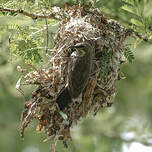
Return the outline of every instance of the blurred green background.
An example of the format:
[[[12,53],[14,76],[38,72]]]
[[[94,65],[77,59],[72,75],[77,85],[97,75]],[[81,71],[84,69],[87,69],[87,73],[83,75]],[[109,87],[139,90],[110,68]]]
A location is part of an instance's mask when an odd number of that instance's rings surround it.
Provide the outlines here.
[[[126,79],[119,81],[116,87],[118,92],[112,107],[103,109],[94,118],[91,114],[85,119],[81,120],[77,126],[72,129],[72,134],[73,140],[69,145],[68,149],[64,149],[60,141],[57,145],[57,150],[60,152],[129,152],[152,152],[152,45],[149,43],[142,43],[137,48],[133,50],[135,55],[135,59],[133,63],[129,63],[122,66],[121,70],[126,77]],[[0,20],[0,28],[2,29],[0,32],[0,152],[49,152],[49,143],[43,143],[45,136],[44,132],[37,134],[35,130],[36,126],[36,123],[31,123],[25,132],[25,139],[22,141],[19,134],[20,122],[20,116],[23,110],[25,99],[30,99],[30,88],[26,88],[26,93],[24,98],[15,88],[16,83],[20,76],[20,73],[16,71],[16,66],[21,63],[21,59],[15,59],[17,62],[13,62],[9,45],[10,33],[18,34],[18,29],[14,28],[9,29],[2,26],[2,22]],[[98,1],[97,6],[106,14],[116,19],[126,26],[132,15],[127,12],[121,10],[122,2],[121,0],[113,0],[109,1],[104,0]],[[23,8],[29,10],[31,4],[33,4],[33,11],[38,10],[38,7],[34,7],[37,3],[41,3],[40,7],[45,3],[53,5],[57,5],[62,7],[64,2],[69,2],[67,1],[35,1],[16,1],[18,0],[9,1],[1,0],[0,5],[15,8]],[[40,19],[39,26],[46,25]],[[145,4],[151,4],[150,1],[145,1]],[[69,1],[72,5],[74,1]],[[0,13],[2,18],[4,14]],[[51,41],[50,47],[53,43]],[[9,14],[4,17],[11,15]]]

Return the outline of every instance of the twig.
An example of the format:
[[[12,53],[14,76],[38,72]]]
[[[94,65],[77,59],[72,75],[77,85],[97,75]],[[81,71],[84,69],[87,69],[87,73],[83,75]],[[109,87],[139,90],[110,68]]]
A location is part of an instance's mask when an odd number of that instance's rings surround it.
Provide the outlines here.
[[[124,19],[121,17],[117,15],[115,15],[109,14],[104,12],[104,15],[110,19],[114,19],[115,20],[129,25],[131,23],[129,21]]]
[[[49,39],[48,26],[48,21],[49,20],[45,19],[47,29],[46,27],[46,35],[47,39],[46,46],[46,54],[48,51],[48,47]]]
[[[40,18],[45,18],[43,19],[49,18],[58,20],[60,19],[56,17],[55,14],[52,13],[48,15],[40,15],[27,12],[21,9],[16,10],[18,9],[12,9],[0,7],[0,12],[5,12],[18,13],[23,15],[26,16],[30,17],[34,20]]]
[[[116,25],[121,29],[121,28],[125,28],[126,34],[126,36],[139,37],[137,38],[144,40],[142,41],[148,42],[149,40],[147,36],[142,35],[142,33],[138,33],[138,32],[132,29],[126,28],[119,23],[120,22],[114,21],[114,23],[111,19],[108,21],[112,21],[112,23]]]
[[[141,34],[135,31],[132,31],[133,34],[140,39],[145,40],[143,41],[148,42],[148,40],[149,42],[148,37],[144,36]]]
[[[148,42],[149,41],[148,37],[145,36],[140,33],[137,32],[131,29],[127,29],[128,35],[138,37],[138,38],[144,40],[142,41]]]
[[[48,29],[48,22],[47,18],[45,18],[46,30],[46,55],[48,51],[49,36]],[[44,15],[45,17],[45,12],[43,10],[42,12]]]

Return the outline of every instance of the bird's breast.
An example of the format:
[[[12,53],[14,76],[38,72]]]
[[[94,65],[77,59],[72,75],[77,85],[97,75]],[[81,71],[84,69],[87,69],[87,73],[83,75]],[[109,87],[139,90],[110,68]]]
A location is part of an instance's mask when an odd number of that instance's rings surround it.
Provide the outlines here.
[[[90,53],[86,53],[82,56],[77,55],[77,53],[73,53],[71,61],[69,67],[69,79],[68,81],[69,89],[71,93],[71,97],[73,98],[77,98],[81,93],[85,87],[88,81],[90,75],[92,64],[92,54]]]

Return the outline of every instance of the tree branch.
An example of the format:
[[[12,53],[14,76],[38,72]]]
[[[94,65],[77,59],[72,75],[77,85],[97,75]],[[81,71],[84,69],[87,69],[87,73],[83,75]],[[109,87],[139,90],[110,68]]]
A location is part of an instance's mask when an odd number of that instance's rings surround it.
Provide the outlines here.
[[[0,7],[0,12],[8,12],[22,14],[22,15],[30,17],[34,20],[40,18],[45,18],[43,19],[49,18],[58,20],[60,19],[56,17],[55,14],[52,13],[48,15],[40,15],[27,12],[21,9],[16,10],[18,9],[12,9]]]

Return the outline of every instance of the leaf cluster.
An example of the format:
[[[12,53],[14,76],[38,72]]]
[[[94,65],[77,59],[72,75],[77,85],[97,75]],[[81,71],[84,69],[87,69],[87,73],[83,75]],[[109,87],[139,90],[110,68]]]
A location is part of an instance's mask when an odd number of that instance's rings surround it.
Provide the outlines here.
[[[152,34],[152,26],[151,28],[152,22],[152,16],[151,18],[152,12],[151,8],[152,6],[152,1],[150,0],[121,0],[123,1],[123,5],[122,5],[121,9],[129,13],[130,13],[130,28],[140,32],[144,33],[148,36],[151,36]]]
[[[131,61],[132,63],[135,58],[133,53],[129,47],[127,47],[124,52],[124,55],[125,57],[128,61],[129,62],[131,63]]]
[[[42,19],[32,20],[32,18],[24,16],[20,14],[13,13],[0,11],[1,18],[0,23],[0,34],[2,37],[5,32],[8,34],[10,52],[12,56],[12,58],[16,61],[20,60],[27,64],[37,64],[43,61],[46,56],[45,57],[46,44],[47,42],[47,49],[51,49],[53,44],[53,37],[57,29],[58,23],[57,25],[58,22],[52,19],[48,19],[47,24],[45,19]],[[53,4],[48,2],[50,1],[40,1],[37,3],[33,1],[20,1],[18,2],[14,0],[7,3],[4,1],[1,2],[1,6],[4,8],[8,8],[16,10],[23,10],[29,13],[44,15],[48,15],[52,11],[51,4]]]
[[[110,60],[112,59],[113,55],[112,51],[110,50],[108,49],[110,48],[104,47],[102,51],[101,50],[101,54],[100,57],[101,55],[100,61],[101,67],[100,76],[103,77],[107,76],[109,71],[110,71]]]

